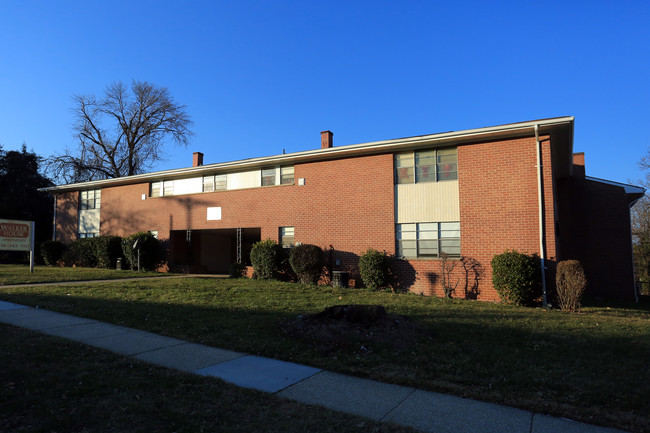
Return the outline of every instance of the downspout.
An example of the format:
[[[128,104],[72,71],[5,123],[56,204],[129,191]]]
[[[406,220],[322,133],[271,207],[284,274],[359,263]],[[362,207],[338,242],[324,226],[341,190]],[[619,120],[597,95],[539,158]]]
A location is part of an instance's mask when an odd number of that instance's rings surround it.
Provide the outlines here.
[[[543,308],[547,309],[547,291],[545,269],[546,271],[545,262],[545,248],[544,239],[545,235],[544,226],[543,187],[541,152],[541,144],[539,138],[539,125],[534,126],[536,145],[537,162],[538,194],[539,229],[540,253],[541,276],[543,295]]]
[[[637,286],[637,282],[634,267],[635,267],[634,262],[634,236],[632,230],[631,223],[630,225],[630,232],[631,244],[633,263],[632,269],[633,283],[633,289],[635,298],[635,302],[638,303],[639,301],[639,290]],[[631,216],[632,208],[638,200],[634,200],[629,206],[629,219],[631,222]]]
[[[53,207],[54,205],[53,214],[53,221],[52,240],[56,242],[56,229],[57,209],[57,194],[53,194],[54,196],[54,202]]]

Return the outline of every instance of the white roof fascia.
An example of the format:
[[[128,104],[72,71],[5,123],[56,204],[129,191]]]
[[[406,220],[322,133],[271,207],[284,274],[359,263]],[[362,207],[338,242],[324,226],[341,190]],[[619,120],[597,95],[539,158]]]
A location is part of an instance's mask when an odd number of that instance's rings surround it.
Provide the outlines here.
[[[441,144],[479,138],[492,135],[519,133],[535,127],[556,126],[574,122],[574,116],[561,117],[516,123],[497,126],[441,133],[342,146],[322,149],[317,149],[265,157],[253,158],[228,162],[154,172],[118,178],[105,179],[57,186],[40,189],[47,192],[70,191],[137,183],[141,181],[154,181],[163,179],[180,178],[186,175],[199,175],[216,170],[231,170],[255,166],[288,163],[313,159],[334,159],[356,154],[385,152],[397,148],[414,148],[425,145]]]

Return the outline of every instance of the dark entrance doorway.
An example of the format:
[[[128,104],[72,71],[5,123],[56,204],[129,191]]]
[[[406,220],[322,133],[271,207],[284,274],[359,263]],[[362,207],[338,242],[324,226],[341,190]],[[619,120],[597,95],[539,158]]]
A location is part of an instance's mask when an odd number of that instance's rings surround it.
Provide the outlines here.
[[[227,274],[231,264],[237,261],[238,243],[240,243],[242,264],[250,265],[250,252],[253,244],[261,240],[261,228],[240,228],[240,242],[238,242],[237,229],[181,230],[170,231],[170,246],[169,261],[170,269],[175,272],[204,273],[212,273]]]

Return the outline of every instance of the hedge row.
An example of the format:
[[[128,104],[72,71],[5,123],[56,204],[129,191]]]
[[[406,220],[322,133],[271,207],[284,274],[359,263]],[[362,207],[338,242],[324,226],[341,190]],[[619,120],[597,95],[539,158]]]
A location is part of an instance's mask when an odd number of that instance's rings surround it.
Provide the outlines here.
[[[46,241],[41,244],[41,254],[46,265],[51,266],[59,265],[87,267],[110,268],[115,268],[118,257],[123,259],[122,269],[134,269],[138,269],[138,251],[133,246],[137,239],[140,252],[140,268],[144,270],[155,270],[161,263],[164,257],[163,250],[160,242],[149,232],[141,232],[124,238],[117,236],[103,236],[79,239],[67,245],[57,241]]]

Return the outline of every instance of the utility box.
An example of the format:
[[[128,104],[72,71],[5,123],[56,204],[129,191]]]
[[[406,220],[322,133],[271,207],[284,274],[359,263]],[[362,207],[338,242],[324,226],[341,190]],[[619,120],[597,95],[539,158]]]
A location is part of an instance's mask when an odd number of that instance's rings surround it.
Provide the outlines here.
[[[122,270],[122,258],[117,258],[116,265],[116,269],[118,270]]]

